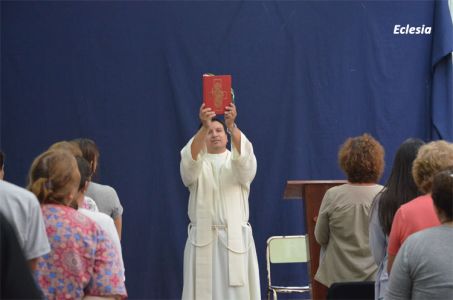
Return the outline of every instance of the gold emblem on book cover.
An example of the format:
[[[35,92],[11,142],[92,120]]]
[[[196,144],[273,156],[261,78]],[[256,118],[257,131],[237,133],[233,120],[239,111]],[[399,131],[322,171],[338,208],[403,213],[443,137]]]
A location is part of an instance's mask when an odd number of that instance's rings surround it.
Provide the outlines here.
[[[214,79],[213,86],[211,93],[213,95],[214,99],[214,105],[216,109],[221,109],[222,107],[223,102],[226,96],[226,93],[223,88],[221,79]]]

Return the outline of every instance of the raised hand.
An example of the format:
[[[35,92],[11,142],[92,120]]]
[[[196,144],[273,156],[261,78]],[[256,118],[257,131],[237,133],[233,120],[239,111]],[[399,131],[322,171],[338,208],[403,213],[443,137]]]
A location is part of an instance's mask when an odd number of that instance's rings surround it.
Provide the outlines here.
[[[235,120],[237,116],[237,111],[236,107],[234,103],[229,104],[231,105],[225,107],[225,122],[228,129],[229,127],[230,131],[234,126]]]
[[[207,107],[206,108],[204,103],[203,103],[200,108],[199,113],[199,118],[204,128],[209,129],[211,122],[212,118],[216,116],[215,112],[213,112],[211,108]]]

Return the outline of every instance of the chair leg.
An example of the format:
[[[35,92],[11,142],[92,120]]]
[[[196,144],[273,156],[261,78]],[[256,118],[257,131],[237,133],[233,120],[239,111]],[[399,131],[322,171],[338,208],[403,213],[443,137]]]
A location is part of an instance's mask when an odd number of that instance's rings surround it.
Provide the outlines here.
[[[270,300],[271,300],[271,291],[272,293],[272,300],[273,300],[277,299],[277,294],[275,290],[269,289],[268,288],[267,295],[267,299]]]

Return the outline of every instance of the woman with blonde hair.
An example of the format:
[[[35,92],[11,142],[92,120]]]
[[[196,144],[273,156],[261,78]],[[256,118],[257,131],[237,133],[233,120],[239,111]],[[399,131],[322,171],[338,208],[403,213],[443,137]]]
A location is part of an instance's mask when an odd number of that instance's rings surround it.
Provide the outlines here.
[[[390,273],[393,262],[401,246],[408,236],[421,230],[432,227],[439,226],[440,222],[437,216],[431,195],[433,179],[436,174],[446,168],[453,165],[453,144],[440,140],[423,145],[419,150],[418,154],[413,164],[412,173],[415,183],[423,195],[418,197],[403,205],[396,212],[392,225],[389,237],[388,252],[388,270]]]
[[[77,212],[75,202],[81,178],[76,161],[73,155],[67,151],[61,150],[48,150],[35,159],[30,169],[28,189],[36,195],[41,204],[48,236],[52,251],[39,259],[35,273],[35,277],[47,299],[60,299],[64,298],[81,299],[87,296],[94,296],[112,298],[127,297],[123,276],[116,248],[94,221]]]

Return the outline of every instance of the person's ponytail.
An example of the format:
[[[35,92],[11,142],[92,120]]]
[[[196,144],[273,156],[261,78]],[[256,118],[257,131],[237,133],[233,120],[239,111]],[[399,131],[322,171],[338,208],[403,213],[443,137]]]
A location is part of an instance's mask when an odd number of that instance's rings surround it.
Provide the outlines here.
[[[46,178],[41,177],[30,184],[29,189],[30,191],[35,194],[41,204],[48,202],[49,197],[52,191],[48,186],[48,179]]]
[[[70,152],[59,150],[48,150],[37,157],[33,162],[29,172],[29,183],[27,188],[33,193],[35,194],[41,204],[56,204],[69,205],[73,199],[80,183],[80,175],[75,158]]]

